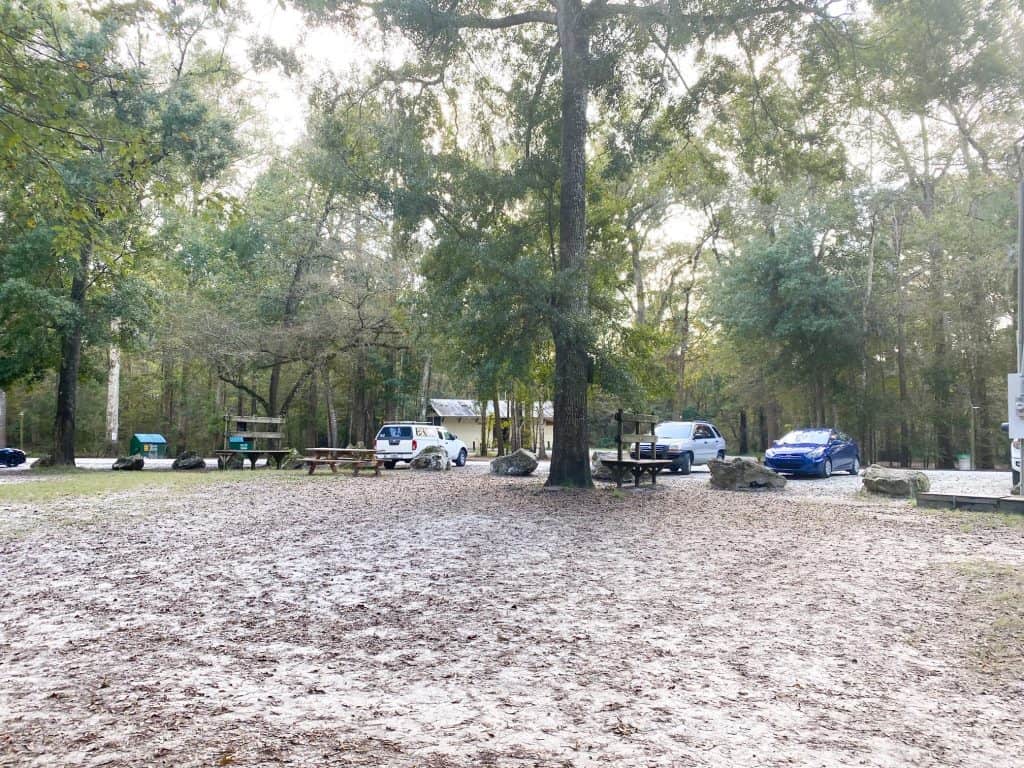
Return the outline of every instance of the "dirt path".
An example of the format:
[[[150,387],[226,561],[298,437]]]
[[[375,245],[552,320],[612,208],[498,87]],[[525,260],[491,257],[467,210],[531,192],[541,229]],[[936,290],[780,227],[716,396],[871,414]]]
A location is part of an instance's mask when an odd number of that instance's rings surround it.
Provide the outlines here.
[[[668,485],[656,492],[544,492],[537,480],[514,481],[475,474],[394,473],[375,478],[300,477],[258,473],[172,497],[128,493],[107,500],[0,506],[0,765],[9,766],[729,766],[1019,766],[1024,747],[1019,591],[1024,565],[1024,530],[913,512],[903,504],[808,499],[806,486],[774,495],[715,493],[696,483]]]

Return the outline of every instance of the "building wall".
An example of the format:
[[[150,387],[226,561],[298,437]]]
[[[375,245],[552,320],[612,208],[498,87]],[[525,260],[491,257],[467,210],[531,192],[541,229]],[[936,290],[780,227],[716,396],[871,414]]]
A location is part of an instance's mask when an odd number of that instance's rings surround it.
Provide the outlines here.
[[[460,438],[467,446],[471,455],[477,452],[480,439],[480,423],[478,419],[447,417],[441,420],[442,426]],[[546,423],[544,428],[546,449],[550,451],[552,446],[553,432],[553,424]],[[490,449],[494,449],[492,436],[488,434],[488,442]]]

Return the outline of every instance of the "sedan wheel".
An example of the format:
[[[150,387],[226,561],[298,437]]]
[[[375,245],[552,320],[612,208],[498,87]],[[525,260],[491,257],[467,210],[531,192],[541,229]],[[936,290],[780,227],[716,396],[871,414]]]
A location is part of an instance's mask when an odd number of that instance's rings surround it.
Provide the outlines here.
[[[831,459],[827,458],[823,462],[820,476],[823,478],[827,478],[831,476],[832,472],[832,464]]]
[[[853,462],[849,471],[851,475],[858,475],[860,467],[859,462],[859,457],[854,456]]]
[[[456,465],[460,467],[465,466],[467,459],[467,453],[466,449],[461,449],[456,461]]]

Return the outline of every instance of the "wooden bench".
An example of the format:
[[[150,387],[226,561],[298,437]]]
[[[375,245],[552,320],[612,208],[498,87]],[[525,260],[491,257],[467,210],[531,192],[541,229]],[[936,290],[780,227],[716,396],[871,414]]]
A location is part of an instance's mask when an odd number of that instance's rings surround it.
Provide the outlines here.
[[[674,464],[671,459],[641,459],[640,443],[648,443],[652,445],[651,455],[655,457],[657,438],[653,431],[657,420],[654,415],[626,413],[621,409],[614,414],[617,425],[617,457],[613,459],[601,459],[602,464],[611,470],[616,479],[617,487],[621,488],[624,476],[632,473],[635,488],[640,486],[640,481],[644,474],[650,474],[652,486],[656,484],[656,476],[661,470],[668,469]],[[623,445],[635,447],[626,449],[626,457],[623,456]],[[631,458],[630,453],[635,453],[636,458]]]
[[[354,476],[358,476],[361,469],[373,469],[375,476],[379,476],[383,461],[376,458],[374,449],[346,448],[311,448],[306,451],[313,455],[304,457],[303,461],[308,467],[308,474],[312,475],[318,466],[328,466],[333,473],[337,473],[338,466],[348,466],[352,468]]]
[[[283,427],[285,419],[281,417],[237,416],[226,414],[224,418],[223,448],[214,452],[218,459],[218,468],[226,469],[233,456],[237,456],[243,461],[248,460],[255,471],[257,459],[266,456],[268,461],[274,460],[277,469],[280,469],[283,459],[290,454],[290,450],[282,448],[281,443],[284,437]]]

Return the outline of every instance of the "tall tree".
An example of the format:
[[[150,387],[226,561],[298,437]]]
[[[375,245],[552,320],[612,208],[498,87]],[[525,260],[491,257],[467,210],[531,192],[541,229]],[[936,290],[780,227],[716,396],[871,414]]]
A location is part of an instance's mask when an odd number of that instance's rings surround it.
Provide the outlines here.
[[[520,46],[542,34],[560,60],[560,174],[557,267],[550,289],[552,335],[555,352],[554,389],[555,426],[554,449],[548,483],[553,486],[589,486],[591,482],[588,450],[587,389],[593,340],[590,313],[586,186],[588,103],[592,92],[617,81],[631,67],[654,56],[663,61],[668,53],[698,46],[718,37],[728,37],[738,28],[758,28],[759,45],[768,45],[787,29],[778,19],[785,14],[796,21],[817,10],[814,0],[778,3],[772,2],[613,3],[606,0],[555,0],[551,5],[529,1],[510,13],[506,5],[486,1],[453,5],[435,0],[400,0],[368,4],[351,0],[305,0],[301,3],[322,18],[350,21],[368,6],[384,29],[400,29],[410,36],[435,74],[467,49],[472,39],[493,46],[492,34],[503,34],[507,45]],[[482,41],[477,33],[488,33]]]

